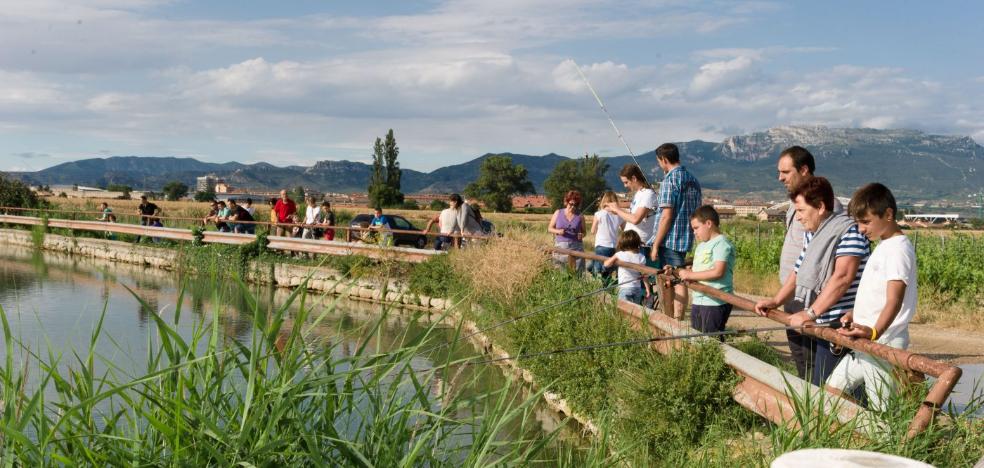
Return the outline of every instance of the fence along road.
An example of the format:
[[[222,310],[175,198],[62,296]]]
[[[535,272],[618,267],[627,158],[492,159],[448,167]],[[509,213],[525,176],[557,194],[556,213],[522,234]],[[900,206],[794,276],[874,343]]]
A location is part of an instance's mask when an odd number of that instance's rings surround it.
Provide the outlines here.
[[[268,236],[267,248],[285,251],[334,255],[361,255],[376,259],[387,259],[418,263],[445,252],[426,249],[384,246],[355,242],[333,241],[274,236]],[[190,242],[195,241],[195,234],[189,229],[146,226],[122,223],[111,223],[99,221],[81,221],[52,218],[46,219],[24,216],[0,215],[0,223],[34,226],[96,232],[108,232]],[[232,245],[242,245],[255,241],[255,235],[210,231],[204,231],[201,242]],[[409,232],[421,234],[418,230]]]

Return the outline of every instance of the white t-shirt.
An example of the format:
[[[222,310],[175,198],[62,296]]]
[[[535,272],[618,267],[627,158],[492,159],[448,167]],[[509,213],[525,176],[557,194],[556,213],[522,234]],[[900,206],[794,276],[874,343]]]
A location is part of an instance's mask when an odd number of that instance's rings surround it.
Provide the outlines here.
[[[317,219],[320,212],[320,206],[307,206],[306,209],[306,214],[304,224],[313,224],[317,222]]]
[[[900,280],[907,284],[900,310],[893,322],[876,341],[884,343],[903,334],[915,313],[917,301],[917,281],[916,258],[914,247],[906,236],[898,235],[881,241],[869,257],[860,281],[854,306],[854,322],[869,327],[874,326],[886,302],[887,285],[889,281]]]
[[[458,223],[458,211],[452,208],[446,208],[441,211],[439,217],[439,228],[441,234],[451,234],[460,230]]]
[[[655,228],[657,204],[657,194],[651,188],[643,188],[635,193],[629,209],[630,213],[634,213],[639,209],[647,207],[650,211],[649,215],[641,220],[639,224],[626,223],[625,230],[632,230],[638,233],[643,243],[647,245],[651,244],[655,232]]]
[[[631,269],[619,267],[617,275],[619,289],[625,290],[642,289],[641,278],[641,273]],[[645,265],[646,259],[644,255],[638,252],[626,251],[619,251],[615,253],[614,257],[623,262]]]
[[[604,210],[598,210],[594,215],[596,231],[595,240],[595,246],[614,248],[616,244],[618,236],[619,228],[623,222],[621,218],[614,214]]]

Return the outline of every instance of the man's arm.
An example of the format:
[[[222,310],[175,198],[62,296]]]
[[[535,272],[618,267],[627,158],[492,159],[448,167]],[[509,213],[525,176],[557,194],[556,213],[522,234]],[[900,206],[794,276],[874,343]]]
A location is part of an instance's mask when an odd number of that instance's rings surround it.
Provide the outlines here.
[[[658,256],[658,249],[662,244],[672,226],[673,221],[674,209],[671,207],[663,207],[657,229],[653,244],[653,248],[650,255],[652,260],[656,260]]]

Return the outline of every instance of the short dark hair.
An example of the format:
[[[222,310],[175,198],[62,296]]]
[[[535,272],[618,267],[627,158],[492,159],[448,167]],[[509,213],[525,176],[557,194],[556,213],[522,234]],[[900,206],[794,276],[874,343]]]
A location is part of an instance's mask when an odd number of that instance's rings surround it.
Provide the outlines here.
[[[624,250],[636,251],[640,249],[642,244],[641,238],[635,230],[625,230],[620,234],[617,245],[618,251],[626,251]]]
[[[379,211],[382,212],[382,208],[380,206],[376,206],[372,209],[375,211]]]
[[[143,200],[147,200],[148,197],[145,195],[141,195],[140,199]]]
[[[236,200],[231,198],[229,200],[228,198],[228,203],[231,204],[237,204]]]
[[[720,225],[720,215],[712,205],[704,205],[697,208],[692,215],[690,219],[695,219],[702,223],[710,220],[715,227]]]
[[[679,163],[680,159],[679,150],[675,144],[671,143],[665,143],[657,147],[655,151],[657,159],[662,159],[668,163],[674,164]]]
[[[646,178],[641,169],[637,164],[633,163],[629,163],[624,165],[619,174],[620,177],[624,177],[628,179],[634,178],[640,182],[647,183]]]
[[[896,201],[891,191],[884,185],[880,183],[869,183],[856,191],[853,196],[848,206],[848,212],[854,219],[859,219],[869,214],[869,213],[879,217],[884,216],[890,207],[894,219],[898,213]]]
[[[271,205],[275,205],[279,200],[280,199],[271,197],[268,201],[269,204]]]
[[[248,204],[252,204],[253,202],[254,201],[250,198],[246,198],[245,201]]]
[[[794,145],[783,150],[780,154],[779,158],[788,157],[791,159],[794,167],[797,171],[801,170],[804,166],[808,168],[808,173],[813,175],[815,171],[815,160],[812,154],[802,146]]]
[[[802,196],[807,204],[815,208],[819,208],[822,202],[827,211],[833,211],[834,201],[834,195],[832,187],[829,181],[823,177],[810,177],[796,185],[789,193],[789,197],[794,203],[798,196]]]

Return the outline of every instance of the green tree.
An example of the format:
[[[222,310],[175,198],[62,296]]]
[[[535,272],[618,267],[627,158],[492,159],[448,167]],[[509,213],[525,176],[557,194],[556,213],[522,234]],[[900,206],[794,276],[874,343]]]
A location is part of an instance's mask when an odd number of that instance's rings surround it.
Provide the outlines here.
[[[20,181],[6,177],[4,174],[0,173],[0,206],[28,208],[43,208],[48,206],[46,201],[38,196],[29,186]]]
[[[433,211],[440,211],[449,207],[450,206],[446,201],[436,199],[429,203],[429,209]]]
[[[215,199],[215,195],[214,191],[199,191],[194,194],[194,200],[200,202],[210,202]]]
[[[582,196],[581,210],[594,205],[603,192],[609,189],[605,179],[605,174],[610,166],[595,154],[590,156],[586,154],[583,158],[565,161],[558,164],[544,182],[545,193],[554,209],[563,208],[563,198],[568,190],[578,190]]]
[[[401,190],[401,180],[402,172],[397,161],[399,150],[391,128],[384,139],[377,138],[374,144],[373,155],[373,169],[367,191],[369,196],[370,204],[374,206],[397,207],[403,204],[404,196]]]
[[[297,203],[301,203],[305,201],[306,192],[304,186],[298,185],[288,193],[288,196]]]
[[[184,197],[188,194],[189,188],[186,184],[178,181],[172,181],[165,184],[162,190],[167,200],[172,201],[176,201]]]
[[[464,193],[468,196],[476,198],[495,211],[502,212],[509,212],[512,208],[512,196],[518,194],[528,194],[535,193],[534,185],[528,180],[527,170],[521,165],[514,165],[510,157],[503,155],[489,156],[482,163],[478,179],[467,186]]]

